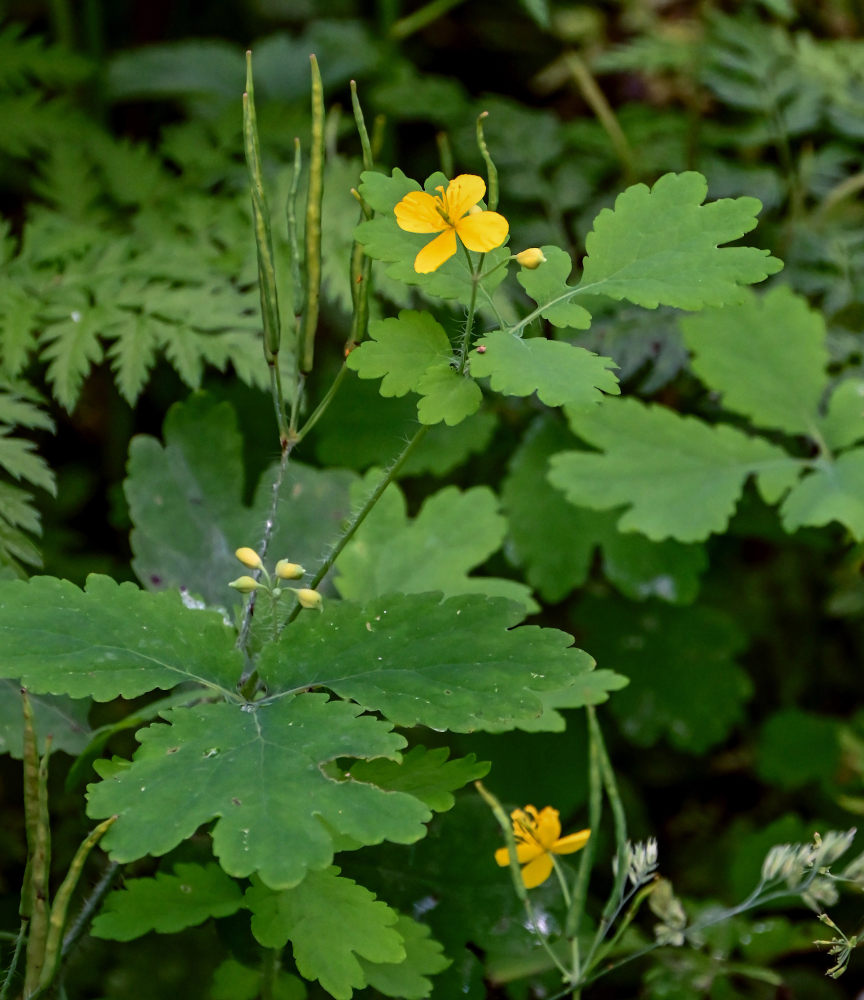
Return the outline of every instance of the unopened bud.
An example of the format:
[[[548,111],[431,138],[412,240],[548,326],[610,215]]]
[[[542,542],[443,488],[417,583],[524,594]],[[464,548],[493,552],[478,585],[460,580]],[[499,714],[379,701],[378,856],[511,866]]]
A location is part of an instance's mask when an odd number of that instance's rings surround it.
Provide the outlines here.
[[[477,203],[468,209],[468,214],[471,215],[479,214],[483,212],[483,210]]]
[[[323,612],[323,600],[321,594],[315,590],[306,588],[295,589],[298,601],[303,608],[308,609],[316,609]]]
[[[263,566],[261,559],[257,552],[249,547],[240,547],[235,552],[235,557],[246,567],[252,569],[261,569]]]
[[[306,573],[305,569],[301,565],[282,559],[277,562],[275,569],[275,575],[281,579],[290,580],[301,578]]]
[[[241,593],[248,594],[260,588],[260,584],[250,576],[242,576],[232,581],[227,585]]]
[[[540,249],[536,247],[532,247],[524,250],[514,255],[514,259],[524,268],[529,269],[537,269],[541,264],[546,262],[546,258]]]

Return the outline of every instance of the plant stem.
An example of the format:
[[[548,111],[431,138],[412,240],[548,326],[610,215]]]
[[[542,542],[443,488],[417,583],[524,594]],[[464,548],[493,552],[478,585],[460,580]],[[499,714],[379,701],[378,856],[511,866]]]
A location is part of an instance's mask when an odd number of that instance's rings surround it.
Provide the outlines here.
[[[319,312],[321,273],[321,215],[323,192],[323,179],[325,152],[325,119],[323,85],[316,57],[311,54],[310,61],[311,73],[312,117],[310,163],[307,197],[305,239],[306,292],[303,318],[301,370],[306,374],[312,370],[314,359],[314,343],[317,330]]]
[[[29,921],[25,917],[21,922],[18,934],[15,939],[15,947],[0,992],[0,1000],[7,1000],[12,983],[19,963],[22,950],[26,937]]]
[[[330,570],[340,554],[359,528],[387,488],[394,480],[404,464],[425,436],[429,429],[429,425],[421,425],[400,454],[383,475],[378,483],[323,562],[312,580],[307,586],[311,589],[316,589]],[[283,628],[295,620],[302,608],[298,601],[286,619]]]
[[[67,959],[77,943],[85,933],[93,917],[100,907],[121,869],[121,864],[112,861],[108,864],[99,880],[85,901],[68,932],[63,939],[61,960]]]
[[[420,30],[463,2],[465,0],[431,0],[426,5],[395,22],[390,29],[390,37],[397,39],[403,39]]]
[[[594,706],[587,706],[589,725],[589,737],[596,750],[604,788],[613,815],[618,863],[614,883],[593,939],[584,960],[584,972],[590,972],[596,952],[608,932],[615,915],[618,911],[627,877],[627,839],[626,818],[618,790],[613,769],[604,742]]]
[[[299,443],[313,428],[324,414],[347,374],[348,369],[343,363],[326,393],[301,429],[294,436],[294,444]]]
[[[262,966],[261,1000],[276,1000],[278,979],[281,966],[281,949],[275,948],[265,949]]]
[[[460,353],[458,369],[458,374],[463,374],[466,366],[471,334],[473,327],[480,276],[480,272],[485,254],[481,256],[475,268],[469,252],[463,243],[462,248],[465,253],[472,276],[472,283],[468,309],[462,341],[460,347]]]
[[[629,181],[635,179],[636,173],[633,152],[612,108],[583,59],[576,52],[569,52],[564,58],[571,75],[584,99],[594,113],[607,134]]]

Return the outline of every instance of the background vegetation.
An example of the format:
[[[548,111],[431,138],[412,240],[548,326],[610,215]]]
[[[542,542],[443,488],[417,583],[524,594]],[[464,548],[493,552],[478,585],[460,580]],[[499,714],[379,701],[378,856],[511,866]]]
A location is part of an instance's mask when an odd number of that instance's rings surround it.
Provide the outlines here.
[[[59,1],[50,5],[5,3],[0,10],[0,209],[0,562],[7,577],[39,570],[81,583],[92,570],[158,587],[144,508],[125,477],[132,436],[160,437],[168,407],[197,389],[235,405],[243,441],[224,471],[232,492],[249,501],[263,471],[279,453],[261,356],[257,274],[241,128],[245,47],[254,50],[257,107],[273,217],[284,218],[295,137],[309,135],[308,53],[318,54],[327,103],[322,322],[313,398],[341,364],[352,302],[349,267],[361,159],[347,83],[357,80],[380,166],[422,178],[433,171],[482,173],[474,122],[482,110],[515,248],[555,243],[580,261],[591,222],[628,184],[691,169],[706,175],[711,199],[755,194],[765,207],[752,240],[786,262],[773,286],[793,288],[825,322],[825,387],[863,377],[864,228],[861,203],[864,126],[864,11],[858,3],[563,3],[469,0],[422,5],[394,0],[224,0],[201,10],[179,3],[83,4],[79,14]],[[600,665],[631,678],[601,712],[634,838],[658,837],[662,871],[683,899],[732,904],[748,894],[769,846],[851,826],[864,808],[864,717],[859,706],[864,587],[860,498],[816,527],[784,522],[750,484],[727,527],[707,539],[639,545],[615,529],[618,514],[575,507],[542,476],[548,455],[573,446],[571,432],[534,399],[500,398],[454,430],[435,429],[400,480],[406,503],[379,526],[381,545],[408,551],[427,496],[449,485],[472,492],[470,510],[442,510],[445,538],[431,586],[470,574],[505,578],[536,599],[533,621],[569,630]],[[376,848],[350,874],[428,922],[454,964],[436,980],[434,997],[530,996],[522,976],[534,959],[505,874],[488,863],[500,837],[482,801],[465,791],[413,851],[438,880],[415,886],[402,848]],[[823,935],[801,906],[741,919],[715,933],[704,952],[667,950],[598,987],[595,996],[844,998],[864,979],[854,968],[836,985],[811,941]],[[699,326],[671,307],[644,311],[624,304],[600,314],[576,342],[616,361],[624,394],[712,422],[744,423],[731,386],[710,382],[692,348]],[[67,972],[69,997],[224,997],[210,974],[228,954],[243,962],[236,914],[167,939],[153,934],[125,947],[89,938]],[[454,736],[447,745],[493,764],[487,783],[507,804],[555,805],[571,830],[583,825],[587,795],[585,726],[575,711],[565,733]],[[386,399],[352,374],[302,450],[302,461],[363,472],[390,461],[417,418],[410,398]],[[86,828],[80,800],[89,768],[69,769],[96,727],[126,716],[130,705],[61,702],[52,781],[56,850],[71,852]],[[13,929],[25,852],[20,811],[20,727],[14,683],[5,682],[0,735],[11,755],[2,767],[4,928]],[[785,365],[794,306],[741,319],[755,346],[746,378],[757,398],[762,374]],[[378,270],[374,310],[385,317],[424,299]],[[766,423],[768,439],[804,457],[812,446],[797,429]],[[367,586],[368,573],[348,562],[342,571],[342,596]],[[456,885],[462,905],[439,922],[434,902]],[[842,927],[860,922],[859,899],[831,911]],[[126,729],[113,736],[110,751],[128,755],[135,745]],[[276,225],[276,261],[287,274],[288,239]]]

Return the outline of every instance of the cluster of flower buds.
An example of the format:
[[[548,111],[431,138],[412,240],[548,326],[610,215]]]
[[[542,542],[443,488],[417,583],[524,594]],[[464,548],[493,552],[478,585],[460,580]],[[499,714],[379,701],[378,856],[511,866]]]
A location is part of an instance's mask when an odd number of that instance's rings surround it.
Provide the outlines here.
[[[303,566],[284,559],[278,561],[274,569],[275,583],[265,568],[261,558],[255,550],[249,547],[240,547],[235,552],[235,556],[241,564],[251,570],[260,572],[261,580],[248,575],[243,575],[232,581],[228,585],[243,594],[248,594],[258,590],[264,590],[277,600],[285,590],[292,591],[303,608],[323,610],[323,601],[320,593],[314,589],[293,587],[281,585],[279,581],[300,580],[306,572]]]

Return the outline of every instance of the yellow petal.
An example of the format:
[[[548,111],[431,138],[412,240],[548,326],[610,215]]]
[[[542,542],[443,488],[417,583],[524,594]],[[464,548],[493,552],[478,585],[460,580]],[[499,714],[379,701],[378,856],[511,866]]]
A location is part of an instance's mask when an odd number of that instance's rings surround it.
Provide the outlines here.
[[[544,852],[535,859],[526,865],[522,870],[523,881],[526,888],[533,888],[543,883],[548,878],[552,871],[553,865],[551,857],[548,853]]]
[[[433,196],[425,192],[415,191],[407,194],[394,208],[397,223],[402,230],[414,233],[431,233],[443,231],[447,225],[438,210],[439,201]]]
[[[429,273],[434,271],[456,253],[457,245],[455,233],[452,228],[448,228],[423,248],[415,258],[414,266],[416,273]]]
[[[516,845],[516,849],[517,859],[520,864],[525,864],[532,861],[539,855],[545,852],[538,844],[531,844],[523,843]],[[501,867],[509,865],[509,852],[507,846],[496,850],[495,855],[495,860]]]
[[[462,241],[469,250],[480,252],[485,252],[501,245],[506,238],[509,230],[509,225],[506,219],[498,213],[489,211],[485,211],[475,214],[470,214],[456,222],[456,231]]]
[[[585,829],[575,833],[556,840],[551,849],[554,854],[566,854],[573,853],[583,848],[589,840],[591,832],[590,829]]]
[[[537,840],[545,850],[551,849],[561,835],[561,825],[558,811],[551,807],[546,807],[539,813],[535,835]]]
[[[486,185],[483,179],[477,175],[463,174],[458,176],[448,185],[444,198],[447,214],[454,223],[467,213],[469,209],[482,199],[486,190]]]

